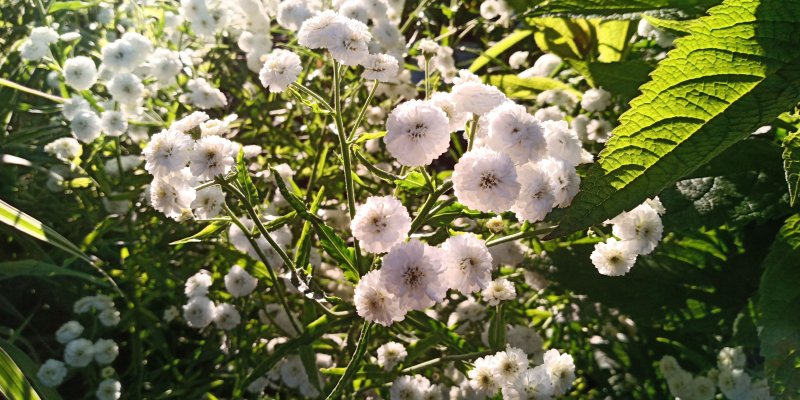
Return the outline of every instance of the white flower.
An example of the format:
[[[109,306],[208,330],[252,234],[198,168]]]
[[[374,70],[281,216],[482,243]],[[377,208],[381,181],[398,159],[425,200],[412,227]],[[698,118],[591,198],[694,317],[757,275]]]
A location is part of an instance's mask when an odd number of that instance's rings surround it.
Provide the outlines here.
[[[371,32],[375,40],[385,49],[399,49],[401,52],[401,56],[405,51],[405,40],[397,26],[387,19],[385,17],[376,19],[378,20],[373,20],[373,24]]]
[[[297,31],[306,20],[312,17],[312,12],[308,7],[308,3],[304,0],[285,0],[280,3],[277,10],[277,21],[280,26],[291,31]]]
[[[527,51],[515,51],[509,58],[509,64],[512,69],[518,69],[527,63],[527,59],[530,53]]]
[[[567,207],[580,189],[580,178],[577,174],[574,166],[563,160],[551,157],[538,161],[537,166],[540,170],[545,172],[548,176],[555,200],[555,206],[562,207]]]
[[[534,115],[536,119],[543,122],[546,121],[562,121],[566,116],[566,112],[562,111],[560,107],[556,106],[551,106],[537,110]]]
[[[29,39],[22,44],[19,49],[21,58],[26,60],[33,61],[37,61],[49,55],[50,51],[49,44],[44,42],[38,41],[33,41]]]
[[[458,110],[464,112],[469,112],[478,115],[482,115],[487,113],[507,100],[506,96],[496,87],[470,80],[456,84],[452,89],[451,94]]]
[[[112,71],[120,72],[133,70],[138,64],[136,62],[138,59],[138,52],[135,46],[129,41],[123,39],[119,39],[110,43],[102,48],[102,62],[104,67]]]
[[[178,53],[165,48],[160,48],[155,50],[148,60],[149,68],[150,73],[155,77],[158,82],[159,86],[164,87],[176,82],[176,77],[180,72],[183,66]]]
[[[411,100],[403,103],[394,108],[387,119],[387,133],[384,139],[387,149],[401,164],[411,167],[428,165],[435,159],[447,151],[450,139],[447,116],[440,108],[427,101]]]
[[[442,263],[445,269],[442,279],[446,281],[449,287],[457,290],[466,295],[486,287],[491,280],[492,258],[484,241],[471,233],[465,233],[448,238],[441,246],[442,252]]]
[[[631,253],[645,255],[651,253],[661,239],[663,232],[663,225],[661,219],[656,211],[652,207],[645,203],[628,212],[624,212],[608,222],[613,224],[612,230],[614,235],[621,239],[623,244],[626,245]]]
[[[116,400],[120,399],[121,395],[121,384],[118,380],[112,379],[106,379],[101,381],[95,393],[98,400]]]
[[[544,365],[553,385],[554,395],[564,395],[572,385],[575,379],[575,366],[572,358],[568,353],[561,354],[555,349],[551,349],[546,352],[544,356]]]
[[[558,106],[565,109],[572,109],[576,104],[578,100],[572,93],[561,89],[552,89],[541,92],[537,96],[537,103],[541,105],[548,104]],[[581,117],[586,118],[586,117],[582,115],[575,118]]]
[[[72,97],[65,100],[62,107],[62,114],[65,120],[70,121],[79,113],[82,111],[90,111],[91,109],[88,101],[81,97]]]
[[[326,48],[332,46],[336,37],[341,35],[341,31],[346,30],[347,18],[339,14],[332,10],[326,10],[313,17],[307,19],[301,26],[297,35],[299,44],[312,49]]]
[[[369,15],[369,11],[364,3],[360,0],[346,0],[339,5],[338,12],[343,16],[352,19],[356,20],[365,24],[369,22],[370,17]]]
[[[388,291],[382,278],[383,273],[382,270],[374,270],[362,276],[355,288],[354,297],[354,301],[358,315],[368,321],[375,322],[384,326],[389,326],[395,321],[402,321],[406,313],[406,309],[401,309],[397,297]]]
[[[713,400],[716,393],[716,384],[710,379],[706,377],[702,376],[698,376],[693,379],[692,384],[692,392],[694,395],[693,399],[702,400]],[[754,395],[754,399],[756,398]]]
[[[134,64],[137,66],[143,62],[152,53],[153,49],[152,42],[144,36],[136,32],[128,31],[123,34],[121,39],[126,41],[132,45],[135,50],[135,55],[136,55]]]
[[[622,242],[617,241],[615,238],[610,238],[604,243],[597,243],[590,257],[593,264],[602,275],[611,276],[621,276],[626,274],[633,266],[636,260],[637,254],[629,251],[629,248]]]
[[[281,49],[276,49],[267,55],[267,56],[259,75],[262,86],[269,89],[270,92],[282,92],[286,90],[291,83],[295,82],[302,71],[301,60],[296,54],[290,51]]]
[[[458,111],[456,104],[453,100],[452,96],[448,93],[442,92],[435,92],[430,97],[430,103],[440,108],[446,115],[448,119],[448,128],[449,132],[454,132],[464,130],[466,123],[469,118],[469,113]]]
[[[92,310],[101,311],[114,307],[113,299],[105,295],[97,295],[95,296],[87,296],[80,299],[73,304],[73,311],[77,314],[82,314]]]
[[[510,101],[507,101],[487,114],[488,126],[488,133],[487,143],[493,150],[509,155],[516,163],[524,163],[530,161],[535,161],[543,157],[547,151],[547,143],[544,137],[542,125],[531,115],[526,111],[525,107]]]
[[[501,383],[496,375],[493,367],[494,365],[494,356],[487,356],[476,359],[474,363],[475,367],[468,372],[469,384],[479,395],[492,396],[500,389]]]
[[[53,359],[48,359],[40,368],[37,373],[37,377],[42,384],[48,387],[54,387],[61,384],[66,376],[67,370],[63,362]]]
[[[407,355],[406,347],[400,343],[392,341],[382,345],[377,349],[378,365],[386,371],[391,371],[398,363],[403,361]]]
[[[229,230],[229,239],[232,245],[240,251],[245,252],[252,258],[260,260],[259,254],[256,250],[250,243],[245,234],[236,224],[232,224]],[[255,241],[266,257],[269,264],[275,268],[279,268],[283,265],[283,261],[277,253],[271,246],[263,235],[258,235]],[[283,227],[270,233],[277,244],[283,248],[290,244],[292,239],[291,232],[287,226]],[[253,221],[247,218],[241,218],[240,220],[244,226],[248,229],[248,236],[255,226]]]
[[[355,216],[350,225],[353,234],[360,242],[363,249],[371,253],[384,253],[390,250],[393,246],[406,238],[411,224],[411,219],[406,208],[394,196],[387,196],[381,197],[373,196],[368,198],[365,203],[357,207]]]
[[[512,383],[528,368],[528,359],[526,354],[521,349],[512,347],[507,345],[506,350],[495,353],[493,360],[493,368],[498,379],[505,385]]]
[[[590,112],[599,112],[603,111],[609,107],[611,103],[611,94],[607,91],[601,88],[594,88],[586,91],[583,95],[581,102],[582,108]]]
[[[523,78],[536,77],[548,77],[552,76],[562,63],[562,59],[556,55],[548,53],[546,53],[537,59],[532,68],[522,72],[518,75]]]
[[[197,191],[195,200],[191,202],[191,207],[194,211],[195,218],[200,219],[208,219],[216,217],[220,212],[224,203],[226,195],[219,186],[215,185],[213,186],[209,186]]]
[[[517,180],[517,174],[512,160],[508,155],[496,152],[487,148],[476,148],[464,154],[455,166],[452,176],[454,187],[454,192],[459,202],[470,208],[485,212],[503,212],[508,210],[513,206],[520,191],[520,185]]]
[[[543,171],[534,163],[527,163],[517,168],[517,175],[521,185],[519,195],[515,203],[511,209],[520,221],[537,222],[543,220],[546,215],[552,210],[555,200],[548,175]]]
[[[197,127],[202,126],[202,124],[210,118],[207,113],[200,111],[195,111],[188,115],[175,122],[170,125],[169,130],[175,132],[182,133],[186,133]]]
[[[447,323],[449,327],[465,321],[481,321],[486,315],[486,309],[485,305],[479,303],[470,296],[463,301],[459,302],[454,311],[449,317]]]
[[[532,362],[537,362],[537,359],[543,355],[543,341],[540,335],[533,328],[522,325],[516,325],[509,327],[506,331],[506,340],[508,344],[513,347],[519,348],[528,355],[531,356]]]
[[[150,185],[150,199],[152,207],[163,213],[168,217],[177,220],[183,219],[190,212],[191,204],[196,199],[196,192],[191,181],[187,180],[186,173],[182,172],[176,175],[171,175],[154,178]]]
[[[101,133],[100,119],[98,117],[93,111],[80,111],[72,120],[70,126],[72,135],[80,141],[84,143],[89,143],[99,137]]]
[[[415,400],[423,400],[424,390],[429,389],[423,384],[428,379],[418,375],[412,376],[404,375],[397,378],[392,382],[390,392],[390,399]],[[429,380],[427,386],[431,386]]]
[[[210,273],[205,270],[201,270],[186,280],[184,292],[186,296],[190,298],[200,296],[207,296],[209,287],[212,285],[213,279]]]
[[[187,304],[183,306],[183,316],[189,327],[201,329],[209,325],[214,319],[216,306],[214,304],[208,297],[202,296],[198,296],[196,297],[192,297],[188,300]]]
[[[125,133],[128,127],[128,122],[123,112],[119,111],[108,110],[101,113],[100,125],[102,132],[109,136],[114,136],[112,137],[120,136]]]
[[[93,348],[94,360],[100,365],[107,365],[112,363],[117,357],[119,353],[119,349],[117,343],[110,339],[99,339],[94,343]]]
[[[195,144],[194,148],[191,153],[189,165],[190,170],[193,175],[201,179],[206,179],[210,180],[218,176],[224,176],[229,173],[235,163],[234,154],[234,145],[230,140],[217,136],[207,136],[199,139]]]
[[[66,84],[78,90],[86,90],[92,87],[97,82],[97,69],[94,63],[90,58],[83,56],[78,56],[66,60],[63,67],[64,73],[64,77]]]
[[[197,78],[187,81],[187,87],[190,92],[186,97],[187,101],[201,109],[221,108],[227,105],[227,100],[224,94],[218,89],[212,86],[209,82],[204,79]]]
[[[505,278],[499,278],[487,284],[487,287],[482,290],[481,294],[483,298],[489,306],[497,306],[502,301],[512,300],[516,298],[516,291],[513,283]]]
[[[116,74],[112,80],[108,84],[107,88],[113,99],[118,102],[123,104],[130,105],[136,104],[142,96],[144,92],[144,86],[141,81],[141,79],[132,73],[125,72]]]
[[[65,138],[60,138],[53,141],[44,146],[44,151],[65,162],[70,162],[81,156],[83,150],[81,144],[76,139],[69,137],[63,137]]]
[[[225,286],[227,290],[232,296],[237,297],[247,296],[255,290],[258,280],[238,265],[234,265],[224,277]]]
[[[416,310],[422,310],[444,299],[449,284],[442,279],[444,269],[441,262],[440,250],[423,243],[416,239],[412,239],[407,242],[396,244],[382,259],[382,277],[387,289],[397,296],[401,307]]]
[[[540,365],[534,368],[525,370],[520,376],[509,385],[503,387],[502,391],[504,400],[552,400],[554,393],[554,388],[551,380],[544,365]]]
[[[365,68],[362,74],[362,78],[369,80],[375,80],[383,82],[389,82],[393,80],[397,77],[399,69],[398,62],[395,57],[385,54],[371,54],[365,59],[362,64]]]
[[[93,345],[91,341],[83,338],[78,338],[67,343],[64,353],[64,359],[67,364],[76,367],[85,367],[92,361],[94,356],[93,351]]]
[[[121,320],[120,312],[114,308],[108,308],[98,313],[98,319],[103,326],[110,327],[116,326]]]
[[[142,152],[146,160],[145,169],[151,174],[155,176],[164,176],[179,172],[186,166],[192,153],[194,142],[189,135],[171,129],[169,130],[164,130],[152,136],[149,142]]]
[[[296,355],[288,356],[285,362],[280,365],[280,376],[283,383],[292,388],[296,388],[302,385],[303,383],[308,381],[308,377],[300,357]]]
[[[744,368],[746,361],[746,357],[741,347],[725,347],[720,350],[717,359],[717,365],[720,370],[740,369]]]
[[[335,60],[342,64],[349,66],[355,66],[363,63],[369,55],[368,44],[373,38],[366,24],[353,19],[347,19],[344,29],[336,29],[333,33],[334,35],[330,44],[327,48]]]
[[[241,317],[239,312],[233,305],[226,303],[221,303],[215,307],[214,318],[214,322],[218,328],[225,330],[229,330],[239,325],[241,321]]]
[[[565,161],[574,166],[581,164],[581,151],[582,149],[580,140],[577,136],[576,132],[570,129],[567,121],[546,121],[541,124],[544,128],[544,133],[547,143],[547,149],[551,157],[554,157]]]
[[[163,315],[162,317],[164,321],[168,323],[172,321],[180,315],[178,308],[174,306],[170,306],[170,307],[164,310]]]
[[[81,335],[85,328],[78,322],[73,320],[67,322],[60,327],[56,332],[56,338],[59,343],[64,344],[69,342],[77,338]]]
[[[746,372],[741,369],[726,369],[719,372],[718,385],[722,393],[729,399],[733,399],[750,400],[749,394],[752,382],[750,376]],[[675,378],[675,382],[669,381],[671,392],[680,391],[680,382]],[[692,383],[689,380],[688,384]]]
[[[600,143],[606,142],[610,137],[613,127],[610,122],[603,119],[594,119],[589,122],[585,127],[587,139],[593,141]]]

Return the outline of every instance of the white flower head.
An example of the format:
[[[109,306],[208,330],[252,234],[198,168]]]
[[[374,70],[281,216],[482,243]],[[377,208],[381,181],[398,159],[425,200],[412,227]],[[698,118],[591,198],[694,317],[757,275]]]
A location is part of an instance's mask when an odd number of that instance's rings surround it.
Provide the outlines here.
[[[466,206],[484,212],[503,212],[509,210],[514,204],[520,191],[520,187],[513,161],[508,155],[496,152],[487,148],[476,148],[464,154],[455,166],[452,177],[455,195],[459,201]]]
[[[544,356],[544,365],[553,385],[554,395],[563,395],[568,391],[575,379],[575,367],[572,356],[565,353],[561,354],[557,349],[551,349],[546,352]]]
[[[468,372],[469,384],[472,389],[478,392],[479,395],[492,396],[499,390],[502,384],[495,373],[494,366],[494,356],[487,356],[476,359],[474,363],[474,368]]]
[[[530,327],[522,325],[515,325],[510,327],[506,331],[506,339],[509,345],[520,349],[528,355],[534,363],[540,362],[543,355],[543,340],[536,330]]]
[[[489,306],[496,306],[502,301],[508,301],[516,298],[516,291],[513,283],[505,278],[499,278],[489,283],[486,288],[482,290],[481,294],[483,298]]]
[[[110,339],[98,339],[93,345],[93,352],[95,361],[100,365],[107,365],[112,363],[117,357],[119,353],[119,349],[117,343]]]
[[[212,285],[213,279],[210,273],[205,270],[201,270],[186,280],[184,292],[187,297],[207,296],[209,287]]]
[[[604,143],[610,138],[613,127],[610,122],[603,119],[592,119],[586,126],[586,136],[588,140],[594,141],[600,143]]]
[[[338,11],[342,16],[361,22],[365,24],[368,23],[370,18],[369,11],[366,4],[361,0],[346,0],[340,4]]]
[[[628,247],[631,253],[645,255],[651,253],[660,241],[663,234],[663,224],[659,215],[655,209],[645,203],[628,212],[624,212],[611,220],[610,221],[613,225],[612,230],[613,234],[622,240],[622,243]]]
[[[404,375],[395,379],[392,383],[390,391],[390,395],[391,399],[418,400],[423,400],[425,392],[429,389],[430,383],[427,379],[419,375],[412,376]]]
[[[298,55],[288,50],[280,49],[274,49],[266,58],[262,68],[259,74],[259,78],[263,86],[273,93],[285,91],[291,83],[295,82],[302,71],[301,61]]]
[[[106,379],[101,381],[95,393],[98,400],[116,400],[120,399],[121,395],[121,384],[118,380],[112,379]]]
[[[200,111],[195,111],[190,114],[185,116],[179,120],[174,122],[170,125],[169,130],[174,132],[181,133],[187,133],[193,129],[202,126],[202,123],[209,120],[209,117],[207,113]]]
[[[116,137],[120,136],[126,132],[128,128],[128,122],[124,113],[120,111],[108,110],[101,113],[100,123],[101,131],[108,136]]]
[[[226,303],[221,303],[215,307],[214,318],[214,323],[219,329],[228,330],[232,329],[241,323],[241,317],[239,312],[233,305]]]
[[[188,81],[186,85],[190,92],[185,95],[185,99],[190,103],[201,109],[221,108],[227,105],[227,100],[224,94],[219,89],[212,86],[206,79],[197,78]]]
[[[553,75],[562,63],[562,59],[556,55],[549,53],[545,53],[535,61],[533,67],[520,73],[520,77],[526,78],[529,77],[549,77]]]
[[[312,11],[309,7],[309,2],[302,0],[287,0],[281,2],[277,10],[277,21],[280,26],[291,31],[297,31],[305,21],[312,17]]]
[[[353,66],[364,63],[369,55],[368,44],[372,40],[372,36],[367,25],[359,21],[348,18],[343,29],[337,29],[333,32],[335,36],[330,44],[327,48],[335,60],[344,65]]]
[[[408,354],[404,345],[400,343],[392,341],[393,342],[388,342],[380,346],[377,350],[377,355],[378,365],[386,371],[391,371],[397,364],[405,359]]]
[[[542,92],[537,95],[537,102],[539,105],[543,105],[547,104],[556,106],[570,110],[577,104],[577,97],[570,92],[560,89],[550,89]]]
[[[522,163],[539,160],[547,153],[547,147],[542,126],[524,107],[508,100],[487,114],[488,126],[488,132],[487,144],[496,151],[507,154],[517,163]]]
[[[364,250],[371,253],[384,253],[388,251],[395,245],[406,238],[411,224],[411,219],[407,210],[398,199],[392,196],[385,196],[381,197],[373,196],[368,198],[365,203],[357,207],[355,216],[350,225],[354,237],[360,240],[361,245]]]
[[[240,297],[247,296],[255,290],[258,280],[238,265],[234,265],[224,277],[225,287],[230,294],[235,297]]]
[[[60,160],[67,162],[70,162],[81,156],[83,151],[81,144],[76,139],[69,137],[63,137],[65,138],[60,138],[53,141],[44,146],[44,151],[54,156]]]
[[[181,220],[190,215],[191,205],[196,197],[196,191],[193,186],[193,182],[187,178],[188,173],[184,170],[177,174],[158,177],[154,178],[150,186],[150,199],[152,207],[163,213],[168,217],[177,220]]]
[[[382,276],[384,284],[399,299],[400,307],[418,310],[422,310],[432,305],[436,302],[442,301],[448,288],[448,283],[441,279],[444,269],[441,263],[440,250],[423,243],[416,239],[412,239],[407,242],[396,244],[382,259]]]
[[[76,367],[85,367],[93,360],[94,356],[93,351],[94,351],[92,342],[83,338],[79,338],[71,341],[66,345],[64,353],[64,360],[68,365]]]
[[[390,114],[387,120],[387,133],[384,139],[387,149],[401,164],[411,167],[428,165],[435,159],[447,151],[450,139],[447,116],[441,109],[430,102],[418,100],[411,100],[398,105]]]
[[[527,163],[517,168],[517,175],[521,185],[519,195],[515,203],[511,209],[520,221],[537,222],[543,220],[548,213],[552,210],[555,200],[548,175],[543,171],[534,163]]]
[[[601,88],[594,88],[586,91],[583,95],[581,102],[582,108],[590,112],[602,112],[610,106],[611,102],[611,94],[607,91]]]
[[[442,263],[445,269],[442,279],[446,281],[449,287],[457,290],[466,295],[486,287],[491,280],[492,258],[484,241],[471,233],[465,233],[448,238],[441,246],[442,252]]]
[[[551,106],[538,109],[535,113],[534,116],[536,119],[543,122],[548,121],[561,121],[565,119],[566,113],[562,111],[560,107],[556,106]]]
[[[98,319],[102,325],[108,327],[112,327],[118,325],[121,319],[120,313],[117,309],[113,308],[108,308],[98,313]]]
[[[580,187],[580,178],[576,172],[575,167],[566,161],[552,157],[548,157],[536,163],[538,168],[547,174],[555,201],[554,205],[562,208],[570,205],[573,199],[578,192]]]
[[[496,353],[493,358],[493,368],[498,379],[506,385],[514,382],[528,367],[528,359],[526,353],[519,349],[507,345],[506,350]]]
[[[87,90],[93,86],[97,80],[97,69],[92,59],[84,56],[76,56],[65,61],[63,69],[64,73],[64,78],[67,85],[78,90]]]
[[[746,361],[746,355],[741,347],[725,347],[720,350],[717,359],[717,365],[720,370],[741,369],[745,367]]]
[[[176,77],[180,72],[183,66],[178,53],[165,48],[160,48],[155,50],[148,60],[149,68],[150,73],[155,77],[160,87],[165,87],[176,82]]]
[[[200,219],[208,219],[216,217],[220,212],[224,203],[226,194],[219,186],[215,185],[200,189],[196,193],[196,198],[192,201],[191,206],[194,212],[195,218]]]
[[[465,129],[466,123],[469,118],[469,113],[458,110],[451,94],[443,92],[436,92],[431,95],[429,102],[438,107],[443,111],[444,111],[448,119],[448,131],[453,132],[460,131]]]
[[[196,296],[189,299],[186,305],[183,306],[183,316],[189,326],[193,328],[201,329],[209,325],[214,319],[216,307],[212,301],[207,297],[203,296]]]
[[[192,138],[187,134],[170,129],[171,130],[164,130],[152,136],[149,142],[142,152],[146,160],[145,169],[151,174],[155,176],[166,176],[178,172],[184,168],[188,162],[194,145]]]
[[[382,82],[388,82],[393,81],[397,77],[399,69],[397,58],[387,54],[373,54],[368,56],[363,62],[364,70],[361,77],[368,80],[376,80]]]
[[[66,376],[67,370],[63,362],[53,359],[48,359],[40,368],[37,373],[37,377],[42,384],[48,387],[54,387],[61,384]]]
[[[79,337],[83,333],[84,327],[78,322],[73,320],[67,322],[60,327],[56,332],[56,338],[59,343],[65,344]]]
[[[547,373],[546,367],[543,364],[531,369],[528,369],[521,373],[519,377],[510,384],[503,387],[502,391],[504,399],[511,400],[549,400],[553,398],[554,394],[554,388],[550,377]]]
[[[83,111],[91,111],[88,101],[81,97],[72,97],[65,100],[63,104],[62,114],[65,120],[70,121],[79,113]]]
[[[117,73],[108,84],[107,87],[108,91],[116,102],[128,105],[135,105],[144,94],[144,86],[140,78],[134,74],[129,72]]]
[[[102,63],[104,67],[111,71],[118,72],[130,71],[139,64],[135,62],[139,59],[136,47],[129,41],[123,39],[119,39],[104,46],[101,51],[102,55]]]
[[[400,307],[397,297],[388,290],[382,277],[383,273],[382,270],[374,270],[362,276],[355,288],[354,297],[354,301],[358,315],[368,321],[374,322],[388,327],[396,321],[403,321],[407,310]]]
[[[503,103],[507,100],[506,96],[496,87],[471,80],[460,82],[454,86],[451,92],[458,111],[467,112],[478,115],[482,115],[487,113]]]
[[[218,176],[224,176],[229,173],[235,164],[234,153],[235,149],[233,144],[230,140],[214,135],[201,138],[197,140],[190,156],[189,167],[192,174],[201,179],[212,179]]]
[[[566,121],[546,121],[541,123],[544,128],[544,133],[547,143],[547,149],[550,156],[569,162],[572,166],[576,166],[582,162],[581,154],[582,150],[581,143],[576,132],[571,129]]]
[[[298,44],[312,49],[327,48],[332,46],[336,37],[342,35],[341,31],[346,30],[347,18],[332,10],[325,10],[302,23],[298,33]]]
[[[92,111],[80,111],[72,120],[70,126],[72,135],[80,141],[84,143],[90,143],[101,135],[101,129],[100,118]]]
[[[602,275],[611,276],[621,276],[626,274],[633,266],[636,260],[637,255],[629,250],[628,246],[614,238],[610,238],[605,242],[597,243],[590,257],[593,264]]]

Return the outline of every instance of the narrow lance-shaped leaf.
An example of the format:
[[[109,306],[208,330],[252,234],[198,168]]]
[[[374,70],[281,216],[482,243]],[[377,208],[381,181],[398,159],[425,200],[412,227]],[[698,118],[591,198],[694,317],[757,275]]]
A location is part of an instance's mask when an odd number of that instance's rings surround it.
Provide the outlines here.
[[[619,126],[582,183],[581,189],[559,226],[550,236],[560,236],[592,226],[634,207],[696,169],[761,126],[769,123],[800,100],[800,58],[796,50],[800,42],[800,0],[783,1],[731,0],[710,10],[710,15],[688,23],[689,35],[676,41],[676,47],[652,74],[652,81],[641,87],[642,94],[631,102],[631,109],[622,115]]]

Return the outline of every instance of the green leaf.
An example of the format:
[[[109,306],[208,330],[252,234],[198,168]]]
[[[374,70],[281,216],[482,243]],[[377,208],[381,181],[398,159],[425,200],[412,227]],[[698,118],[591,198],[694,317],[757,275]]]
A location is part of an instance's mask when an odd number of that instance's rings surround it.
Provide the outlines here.
[[[26,214],[0,199],[0,222],[4,223],[16,229],[37,239],[51,244],[74,256],[92,264],[91,259],[74,244],[51,228],[43,224],[36,219]]]
[[[175,241],[171,242],[170,245],[177,245],[181,244],[201,242],[205,239],[210,239],[208,238],[213,237],[218,233],[226,229],[231,222],[220,221],[216,221],[206,226],[200,231],[188,237]]]
[[[647,62],[642,60],[632,60],[628,61],[604,63],[596,62],[588,62],[569,60],[569,64],[577,71],[586,78],[588,83],[593,87],[601,87],[607,90],[613,94],[622,96],[628,99],[632,98],[639,94],[639,88],[647,82],[649,74],[653,71],[654,66]]]
[[[797,311],[800,307],[800,293],[797,289],[800,278],[800,266],[797,261],[800,257],[800,214],[796,214],[788,219],[781,229],[766,258],[763,263],[764,269],[759,289],[760,297],[759,304],[762,314],[759,323],[760,327],[761,353],[765,358],[765,368],[772,392],[779,399],[792,399],[800,390],[800,315]]]
[[[800,188],[800,131],[789,134],[783,141],[784,151],[782,155],[786,181],[789,189],[790,206],[794,206],[798,196],[798,191]]]
[[[85,8],[89,8],[97,5],[99,2],[70,1],[69,1],[56,1],[48,8],[48,13],[52,14],[59,11],[73,11]]]
[[[534,35],[534,39],[538,47],[543,51],[557,55],[562,58],[567,59],[583,59],[590,54],[595,44],[595,39],[593,36],[593,27],[587,20],[579,19],[574,20],[565,18],[532,18],[528,20],[529,24],[539,29]]]
[[[420,193],[428,189],[428,186],[423,174],[417,171],[413,171],[401,179],[395,180],[395,184],[400,188],[413,193]]]
[[[29,377],[33,385],[40,397],[44,400],[61,400],[61,397],[56,389],[45,386],[41,383],[36,375],[40,367],[18,347],[6,340],[0,339],[0,349],[5,350],[10,357],[14,361],[25,376]]]
[[[36,260],[23,260],[17,261],[0,262],[0,280],[7,278],[22,276],[34,276],[45,277],[64,276],[78,278],[94,284],[107,287],[109,283],[90,275],[82,272]]]
[[[721,0],[546,0],[531,8],[528,15],[537,16],[549,15],[556,16],[610,17],[619,17],[637,18],[639,13],[644,11],[665,10],[678,10],[690,13],[700,13],[710,7],[719,4]]]
[[[637,25],[631,21],[627,20],[604,20],[593,22],[596,27],[598,47],[598,61],[604,63],[617,62],[623,59],[626,53],[632,36],[636,30]]]
[[[306,373],[309,381],[317,390],[321,390],[321,387],[318,370],[316,363],[316,355],[311,345],[299,346],[299,355]]]
[[[365,133],[360,135],[353,143],[355,144],[359,144],[372,139],[375,139],[383,137],[387,134],[387,131],[377,131],[379,132]]]
[[[472,72],[476,72],[513,46],[531,35],[534,32],[531,30],[517,30],[512,33],[489,48],[473,61],[469,69]]]
[[[563,90],[571,93],[580,99],[582,93],[564,83],[551,78],[541,77],[522,78],[513,74],[508,75],[493,75],[489,77],[489,83],[500,88],[505,92],[509,92],[511,97],[520,97],[514,95],[513,91],[516,91],[528,89],[536,92],[540,92],[548,90]]]
[[[696,169],[761,126],[769,123],[800,100],[800,63],[796,49],[800,43],[800,1],[762,2],[755,0],[731,0],[709,11],[710,15],[690,23],[691,34],[676,41],[676,47],[652,74],[652,81],[641,87],[642,94],[631,102],[631,109],[621,116],[620,124],[583,181],[581,189],[558,227],[549,237],[559,236],[597,224],[641,203]]]
[[[243,194],[247,197],[249,202],[254,205],[260,204],[260,202],[257,190],[250,176],[247,163],[244,157],[244,151],[240,148],[237,158],[236,182],[241,188]],[[273,171],[273,177],[279,177],[275,180],[280,180],[279,175]]]
[[[4,349],[0,347],[0,394],[3,394],[6,399],[20,399],[41,400],[41,398],[28,381],[20,369],[14,361]]]

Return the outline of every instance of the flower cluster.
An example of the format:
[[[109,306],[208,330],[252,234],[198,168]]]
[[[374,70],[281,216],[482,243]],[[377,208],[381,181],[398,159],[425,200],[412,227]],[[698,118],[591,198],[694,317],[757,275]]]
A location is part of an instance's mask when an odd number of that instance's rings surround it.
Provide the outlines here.
[[[660,217],[666,211],[657,197],[647,201],[630,211],[622,213],[605,223],[611,224],[614,237],[610,238],[603,242],[597,244],[591,258],[593,264],[601,274],[609,276],[618,276],[625,275],[633,266],[638,255],[650,254],[661,240],[663,233],[663,225]]]
[[[193,328],[201,329],[208,326],[213,322],[220,330],[230,330],[241,324],[241,315],[234,305],[229,303],[223,303],[215,304],[209,297],[209,290],[214,280],[208,271],[202,270],[186,280],[184,292],[189,300],[183,307],[183,316],[188,325]],[[256,288],[258,280],[238,265],[234,265],[224,277],[225,288],[231,296],[236,298],[250,295]]]

